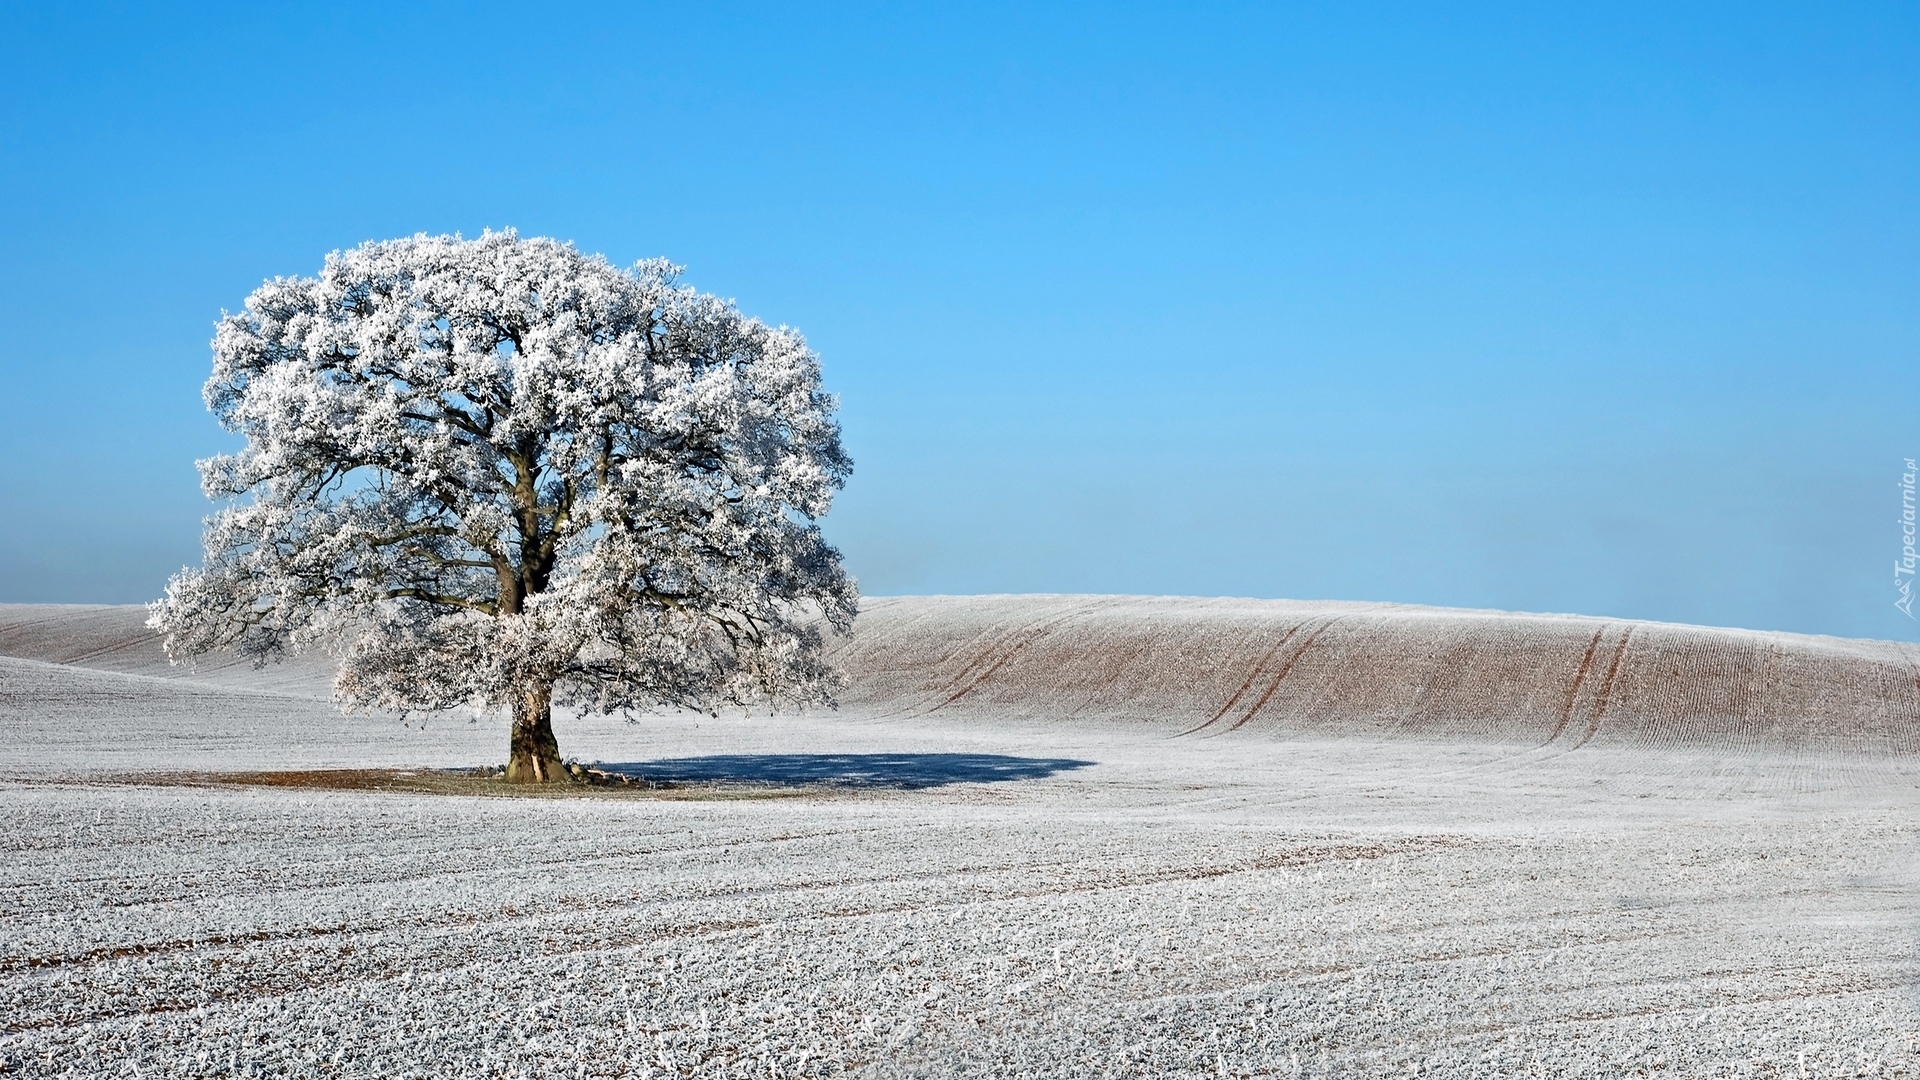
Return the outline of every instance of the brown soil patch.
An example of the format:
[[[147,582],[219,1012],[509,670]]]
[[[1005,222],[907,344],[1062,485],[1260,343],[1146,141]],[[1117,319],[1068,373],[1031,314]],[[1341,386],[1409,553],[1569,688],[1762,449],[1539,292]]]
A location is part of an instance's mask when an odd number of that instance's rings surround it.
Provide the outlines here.
[[[364,791],[412,794],[533,798],[622,798],[688,800],[772,799],[847,794],[844,789],[824,786],[793,787],[732,782],[661,782],[588,768],[570,781],[545,784],[508,783],[497,770],[439,769],[314,769],[265,771],[130,773],[88,778],[86,782],[189,787],[255,787],[325,791]]]

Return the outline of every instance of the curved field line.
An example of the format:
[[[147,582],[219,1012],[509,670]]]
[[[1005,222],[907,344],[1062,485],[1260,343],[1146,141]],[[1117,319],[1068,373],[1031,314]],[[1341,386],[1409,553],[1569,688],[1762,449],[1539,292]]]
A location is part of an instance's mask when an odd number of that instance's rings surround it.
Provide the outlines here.
[[[1268,702],[1297,663],[1313,645],[1317,639],[1336,623],[1341,621],[1340,616],[1329,619],[1316,629],[1306,638],[1281,667],[1265,691],[1243,717],[1229,727],[1227,731],[1237,730],[1249,722]]]
[[[1471,837],[1448,834],[1415,835],[1392,839],[1345,841],[1331,838],[1221,865],[1183,865],[1145,869],[1127,876],[1024,889],[988,897],[966,897],[929,903],[924,899],[813,910],[775,918],[710,919],[647,928],[648,941],[712,938],[743,931],[871,918],[883,915],[1098,895],[1334,863],[1367,862],[1433,848],[1471,847],[1478,842]],[[514,926],[543,927],[548,947],[540,951],[542,957],[586,955],[631,949],[631,942],[600,936],[582,941],[564,935],[567,926],[590,913],[632,911],[632,901],[622,897],[564,913],[505,909],[496,913],[448,913],[387,923],[256,931],[248,934],[164,942],[145,947],[95,949],[83,956],[41,958],[30,969],[96,964],[183,952],[190,956],[207,948],[223,953],[254,944],[311,940],[338,935],[414,933],[461,929],[474,933]],[[290,971],[300,985],[264,986],[258,983],[202,993],[193,999],[144,999],[132,1008],[95,1008],[85,1013],[0,1026],[2,1036],[85,1022],[97,1023],[186,1011],[236,1001],[267,1001],[389,977],[399,964],[382,973],[347,976]],[[465,970],[496,960],[469,952],[431,970],[441,973]],[[801,885],[803,890],[837,890],[845,883],[834,881]],[[715,899],[757,889],[715,893]]]
[[[1583,746],[1597,734],[1609,704],[1613,688],[1635,628],[1630,624],[1622,634],[1619,642],[1615,649],[1597,697],[1596,704],[1584,736],[1571,748],[1576,750]]]
[[[1041,617],[995,639],[993,626],[984,627],[973,639],[950,654],[948,658],[962,654],[968,646],[986,639],[978,654],[959,668],[948,685],[967,679],[984,664],[991,664],[987,671],[950,696],[930,706],[925,702],[949,689],[928,690],[918,703],[907,704],[883,714],[890,717],[911,718],[928,715],[958,700],[992,674],[1007,659],[1000,652],[1007,640],[1027,635],[1012,648],[1015,653],[1033,640],[1049,626],[1058,622],[1063,616]]]
[[[1112,599],[1104,603],[1088,604],[1032,624],[1017,633],[1018,638],[986,668],[950,696],[918,715],[925,716],[954,703],[975,691],[998,671],[1031,645],[1063,624],[1099,608],[1116,606],[1122,600]],[[992,655],[990,650],[986,655],[964,668],[958,678],[963,678]]]
[[[1005,650],[995,657],[995,648],[990,648],[956,674],[956,681],[967,680],[964,685],[944,700],[926,711],[930,713],[955,702],[972,692],[1019,654],[1055,627],[1071,618],[1074,613],[1070,612],[1030,624],[1009,636],[1012,644],[1002,646]],[[968,676],[983,664],[988,665],[970,680]]]
[[[1299,623],[1288,627],[1281,637],[1255,664],[1246,678],[1221,708],[1209,719],[1203,723],[1180,733],[1176,737],[1192,734],[1210,727],[1221,719],[1238,704],[1259,678],[1269,664],[1305,624]]]
[[[985,643],[978,653],[958,669],[952,677],[955,682],[965,681],[984,665],[993,663],[998,650],[1004,647],[1006,641],[1036,632],[1059,620],[1059,614],[1034,619],[995,638],[994,633],[1000,627],[990,626],[982,630],[975,640],[985,639]]]
[[[1570,722],[1578,692],[1589,673],[1598,647],[1605,630],[1605,625],[1595,631],[1586,649],[1578,669],[1568,689],[1565,705],[1558,723],[1549,738],[1542,743],[1541,748],[1550,745],[1562,736]]]
[[[158,636],[149,631],[143,619],[135,627],[109,626],[102,631],[99,619],[88,619],[89,613],[66,613],[57,615],[0,623],[0,642],[16,636],[26,636],[30,653],[16,652],[0,647],[0,655],[81,666],[102,656],[140,648],[144,634],[155,645],[159,644]],[[79,651],[63,655],[59,660],[46,660],[46,656],[74,643],[74,624],[80,621],[90,632],[81,633],[81,641],[91,638],[91,647],[82,646]],[[64,630],[64,634],[35,638],[35,631]]]

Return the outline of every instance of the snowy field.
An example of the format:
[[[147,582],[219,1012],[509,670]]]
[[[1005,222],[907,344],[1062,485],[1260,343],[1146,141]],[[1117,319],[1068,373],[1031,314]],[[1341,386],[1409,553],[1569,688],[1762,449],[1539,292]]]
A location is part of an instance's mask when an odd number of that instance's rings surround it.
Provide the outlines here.
[[[1119,656],[1159,613],[1063,615],[1039,599],[1020,607],[879,601],[844,714],[559,722],[563,750],[683,786],[615,796],[495,798],[214,784],[196,774],[264,769],[476,766],[502,758],[501,722],[337,717],[317,699],[325,672],[166,671],[126,610],[0,608],[0,798],[9,827],[0,842],[0,1070],[12,1075],[679,1076],[1920,1076],[1920,760],[1896,745],[1913,732],[1916,688],[1898,646],[1569,621],[1499,622],[1376,607],[1318,638],[1338,660],[1289,652],[1325,613],[1243,609],[1245,672],[1218,658],[1206,681],[1158,652],[1088,683],[1057,650],[1094,640]],[[1540,729],[1487,729],[1467,705],[1432,706],[1480,676],[1461,669],[1463,625],[1528,663],[1471,692]],[[1630,642],[1695,641],[1732,675],[1684,679],[1740,710],[1674,705],[1656,675],[1685,665]],[[1350,726],[1331,724],[1327,691],[1369,643],[1437,659],[1374,671]],[[1155,635],[1220,636],[1217,613]]]

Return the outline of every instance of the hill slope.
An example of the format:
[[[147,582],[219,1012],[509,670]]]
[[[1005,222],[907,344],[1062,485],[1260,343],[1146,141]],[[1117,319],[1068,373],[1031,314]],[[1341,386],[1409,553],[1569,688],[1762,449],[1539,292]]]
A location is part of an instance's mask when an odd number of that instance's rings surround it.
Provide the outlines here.
[[[1201,735],[1247,732],[1324,736],[1470,737],[1574,748],[1590,742],[1805,747],[1911,753],[1920,747],[1920,649],[1895,643],[1592,618],[1358,603],[1111,596],[880,597],[866,600],[855,637],[836,651],[853,680],[848,704],[912,715],[985,712],[1038,719],[1097,718]]]
[[[852,679],[843,704],[856,714],[1122,723],[1174,734],[1491,739],[1566,751],[1591,743],[1829,749],[1878,753],[1920,752],[1920,649],[1895,643],[1592,618],[1358,603],[1106,596],[869,597],[852,640],[835,645],[835,658]],[[259,671],[231,658],[205,661],[195,671],[168,666],[138,607],[0,605],[0,656],[316,697],[326,695],[327,665],[315,660]]]
[[[146,627],[147,609],[138,605],[0,604],[0,656],[73,666],[123,674],[185,680],[247,690],[260,690],[330,700],[333,665],[324,658],[303,658],[258,669],[251,662],[228,655],[210,655],[187,667],[168,663],[157,635]]]

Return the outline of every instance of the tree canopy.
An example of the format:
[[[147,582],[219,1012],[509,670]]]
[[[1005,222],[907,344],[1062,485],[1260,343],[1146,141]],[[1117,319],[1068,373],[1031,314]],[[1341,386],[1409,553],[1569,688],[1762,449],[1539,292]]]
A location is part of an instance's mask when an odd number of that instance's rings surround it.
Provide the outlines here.
[[[554,703],[603,712],[666,705],[710,709],[725,703],[829,700],[837,678],[822,658],[823,630],[848,631],[858,592],[816,524],[851,470],[816,357],[799,333],[742,316],[733,303],[679,285],[677,266],[650,260],[622,270],[560,242],[506,232],[379,241],[330,255],[318,277],[271,279],[219,322],[205,401],[223,425],[246,439],[241,451],[200,462],[204,492],[223,504],[206,524],[204,566],[177,574],[151,616],[176,659],[230,646],[265,662],[291,649],[320,649],[340,657],[335,697],[349,707],[433,710],[471,704],[513,709],[509,779],[554,779],[560,761],[549,718]]]

